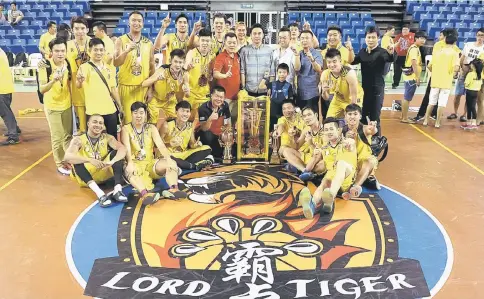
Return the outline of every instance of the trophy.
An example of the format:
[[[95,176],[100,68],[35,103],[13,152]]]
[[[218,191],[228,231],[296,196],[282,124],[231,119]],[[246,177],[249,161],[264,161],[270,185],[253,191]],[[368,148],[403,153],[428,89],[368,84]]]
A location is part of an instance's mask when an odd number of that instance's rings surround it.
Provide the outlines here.
[[[229,124],[224,124],[224,126],[222,126],[222,132],[220,136],[219,142],[221,146],[223,149],[223,164],[231,164],[233,159],[232,152],[232,147],[234,143],[234,134],[232,126]]]
[[[270,164],[281,164],[281,160],[278,152],[280,147],[280,136],[274,136],[273,134],[272,139],[272,153],[270,161]],[[276,132],[278,128],[278,126],[276,123],[274,126],[274,132]]]

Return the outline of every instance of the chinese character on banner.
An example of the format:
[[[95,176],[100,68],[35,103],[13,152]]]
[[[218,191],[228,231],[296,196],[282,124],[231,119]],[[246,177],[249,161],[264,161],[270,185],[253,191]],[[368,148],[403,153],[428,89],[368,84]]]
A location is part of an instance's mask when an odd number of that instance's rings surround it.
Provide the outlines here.
[[[246,285],[249,287],[249,291],[243,294],[235,296],[232,296],[228,299],[254,299],[258,298],[271,299],[280,299],[279,295],[271,291],[270,290],[272,287],[270,284],[267,284],[259,285],[247,283]],[[268,290],[270,291],[266,291],[264,290]]]

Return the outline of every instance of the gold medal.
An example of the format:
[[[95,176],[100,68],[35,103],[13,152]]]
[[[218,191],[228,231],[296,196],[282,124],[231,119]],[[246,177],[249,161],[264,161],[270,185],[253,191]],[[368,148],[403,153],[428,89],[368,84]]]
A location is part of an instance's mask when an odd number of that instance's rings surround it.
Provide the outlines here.
[[[203,87],[207,86],[208,82],[208,79],[206,75],[204,74],[202,74],[199,79],[198,81],[198,85],[201,87]]]

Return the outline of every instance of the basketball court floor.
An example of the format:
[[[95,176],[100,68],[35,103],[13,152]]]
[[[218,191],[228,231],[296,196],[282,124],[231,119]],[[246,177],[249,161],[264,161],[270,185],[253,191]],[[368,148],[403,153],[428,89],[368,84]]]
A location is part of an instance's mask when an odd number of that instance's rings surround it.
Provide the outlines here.
[[[133,196],[126,206],[118,205],[108,209],[98,208],[89,190],[79,188],[70,178],[57,174],[52,157],[47,122],[42,112],[17,116],[22,132],[22,144],[0,148],[0,270],[0,298],[11,299],[41,298],[46,299],[70,299],[91,297],[106,298],[420,298],[481,298],[484,285],[484,262],[482,258],[484,217],[484,154],[484,127],[475,132],[464,132],[456,121],[445,121],[440,129],[399,123],[399,112],[383,111],[382,130],[389,141],[389,157],[380,165],[377,175],[384,188],[376,193],[367,190],[360,199],[348,201],[337,200],[335,213],[306,221],[297,205],[297,197],[304,184],[277,166],[247,165],[228,166],[202,173],[186,174],[180,178],[180,185],[189,192],[190,198],[178,202],[163,201],[144,209]],[[28,108],[41,108],[35,93],[14,94],[13,107],[14,112]],[[393,98],[402,99],[400,94],[388,94],[385,99],[385,107],[390,107]],[[423,96],[419,94],[410,106],[418,106]]]

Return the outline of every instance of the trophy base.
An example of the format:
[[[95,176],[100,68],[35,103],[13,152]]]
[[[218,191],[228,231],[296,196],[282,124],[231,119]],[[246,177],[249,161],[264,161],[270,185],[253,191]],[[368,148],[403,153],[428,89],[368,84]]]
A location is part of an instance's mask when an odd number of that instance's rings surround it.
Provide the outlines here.
[[[281,159],[278,157],[271,157],[270,162],[270,164],[280,165],[281,163]]]
[[[233,160],[231,159],[223,159],[222,162],[222,164],[226,164],[226,165],[234,163],[233,162]]]

